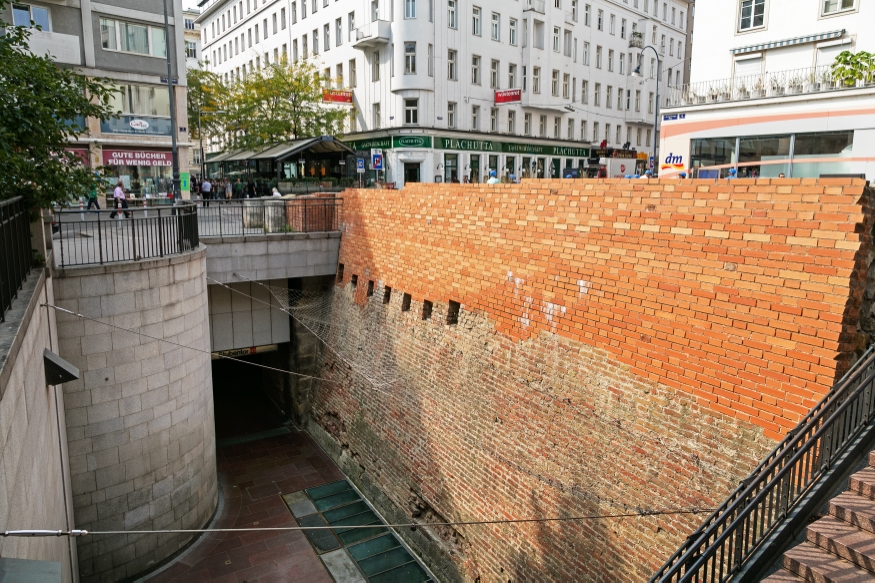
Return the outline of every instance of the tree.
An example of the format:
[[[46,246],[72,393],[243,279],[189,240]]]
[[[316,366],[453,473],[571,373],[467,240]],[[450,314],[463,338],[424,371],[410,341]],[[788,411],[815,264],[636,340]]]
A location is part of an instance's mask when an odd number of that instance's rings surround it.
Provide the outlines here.
[[[280,61],[253,72],[243,79],[237,81],[228,88],[227,100],[222,118],[228,146],[237,149],[262,150],[287,141],[314,136],[339,134],[349,114],[349,110],[323,106],[322,100],[322,80],[316,67],[306,62],[291,63],[284,57]]]
[[[106,82],[87,78],[71,70],[59,68],[50,58],[31,54],[26,46],[31,30],[21,26],[13,27],[4,22],[6,35],[0,37],[0,147],[0,199],[23,196],[30,205],[46,208],[57,202],[87,193],[97,186],[97,177],[83,165],[77,155],[64,149],[75,139],[88,133],[83,120],[89,117],[107,119],[116,114],[111,104],[116,90]],[[0,0],[0,12],[5,12],[8,0]]]
[[[223,129],[222,118],[224,105],[227,100],[227,92],[218,74],[200,68],[187,70],[187,105],[191,139],[200,140],[202,131],[205,140],[221,134]]]

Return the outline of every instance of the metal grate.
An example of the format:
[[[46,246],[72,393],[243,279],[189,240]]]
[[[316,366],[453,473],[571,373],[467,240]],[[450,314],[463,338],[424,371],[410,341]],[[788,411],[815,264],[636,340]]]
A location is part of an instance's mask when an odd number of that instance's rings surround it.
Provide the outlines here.
[[[32,265],[30,234],[30,223],[27,209],[21,196],[0,202],[0,322],[5,321],[5,314],[11,307],[12,301],[17,298],[18,293],[27,277]]]

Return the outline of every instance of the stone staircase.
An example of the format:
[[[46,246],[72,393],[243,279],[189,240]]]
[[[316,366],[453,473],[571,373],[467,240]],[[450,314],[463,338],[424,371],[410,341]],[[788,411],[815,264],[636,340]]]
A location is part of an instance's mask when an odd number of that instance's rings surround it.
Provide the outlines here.
[[[806,541],[784,553],[782,563],[783,569],[762,580],[769,583],[786,583],[804,581],[822,583],[875,582],[875,451],[869,453],[869,466],[851,476],[848,490],[829,502],[829,515],[818,519],[807,527]]]

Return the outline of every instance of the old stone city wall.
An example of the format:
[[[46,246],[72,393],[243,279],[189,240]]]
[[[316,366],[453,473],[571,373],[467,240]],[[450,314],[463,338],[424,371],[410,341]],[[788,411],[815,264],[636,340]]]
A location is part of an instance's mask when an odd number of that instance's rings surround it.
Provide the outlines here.
[[[322,351],[321,375],[336,381],[314,383],[295,398],[309,401],[309,429],[391,520],[434,522],[636,513],[640,510],[703,509],[717,504],[829,388],[867,341],[860,318],[871,252],[870,192],[861,180],[788,180],[711,181],[525,181],[520,185],[409,184],[403,191],[346,191],[338,280],[331,293],[331,337]],[[642,581],[658,568],[705,516],[683,514],[415,530],[405,535],[442,579],[478,581]]]

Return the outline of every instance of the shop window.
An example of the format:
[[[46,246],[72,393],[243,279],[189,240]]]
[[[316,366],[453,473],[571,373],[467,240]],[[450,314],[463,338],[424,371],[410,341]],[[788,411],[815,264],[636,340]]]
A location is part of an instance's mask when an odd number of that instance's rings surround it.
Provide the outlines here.
[[[788,134],[784,136],[764,136],[743,138],[739,139],[739,151],[738,158],[739,164],[738,177],[777,177],[782,173],[787,175],[789,171],[790,145],[791,138]]]
[[[736,149],[736,138],[708,138],[706,139],[695,139],[691,140],[691,149],[690,160],[691,168],[705,167],[717,165],[722,165],[735,164],[737,161],[735,147]],[[650,137],[648,136],[646,145],[649,145]]]
[[[792,177],[820,177],[826,175],[851,173],[851,164],[850,159],[853,154],[854,131],[842,131],[840,132],[831,132],[804,134],[797,134],[795,138],[792,173]]]

